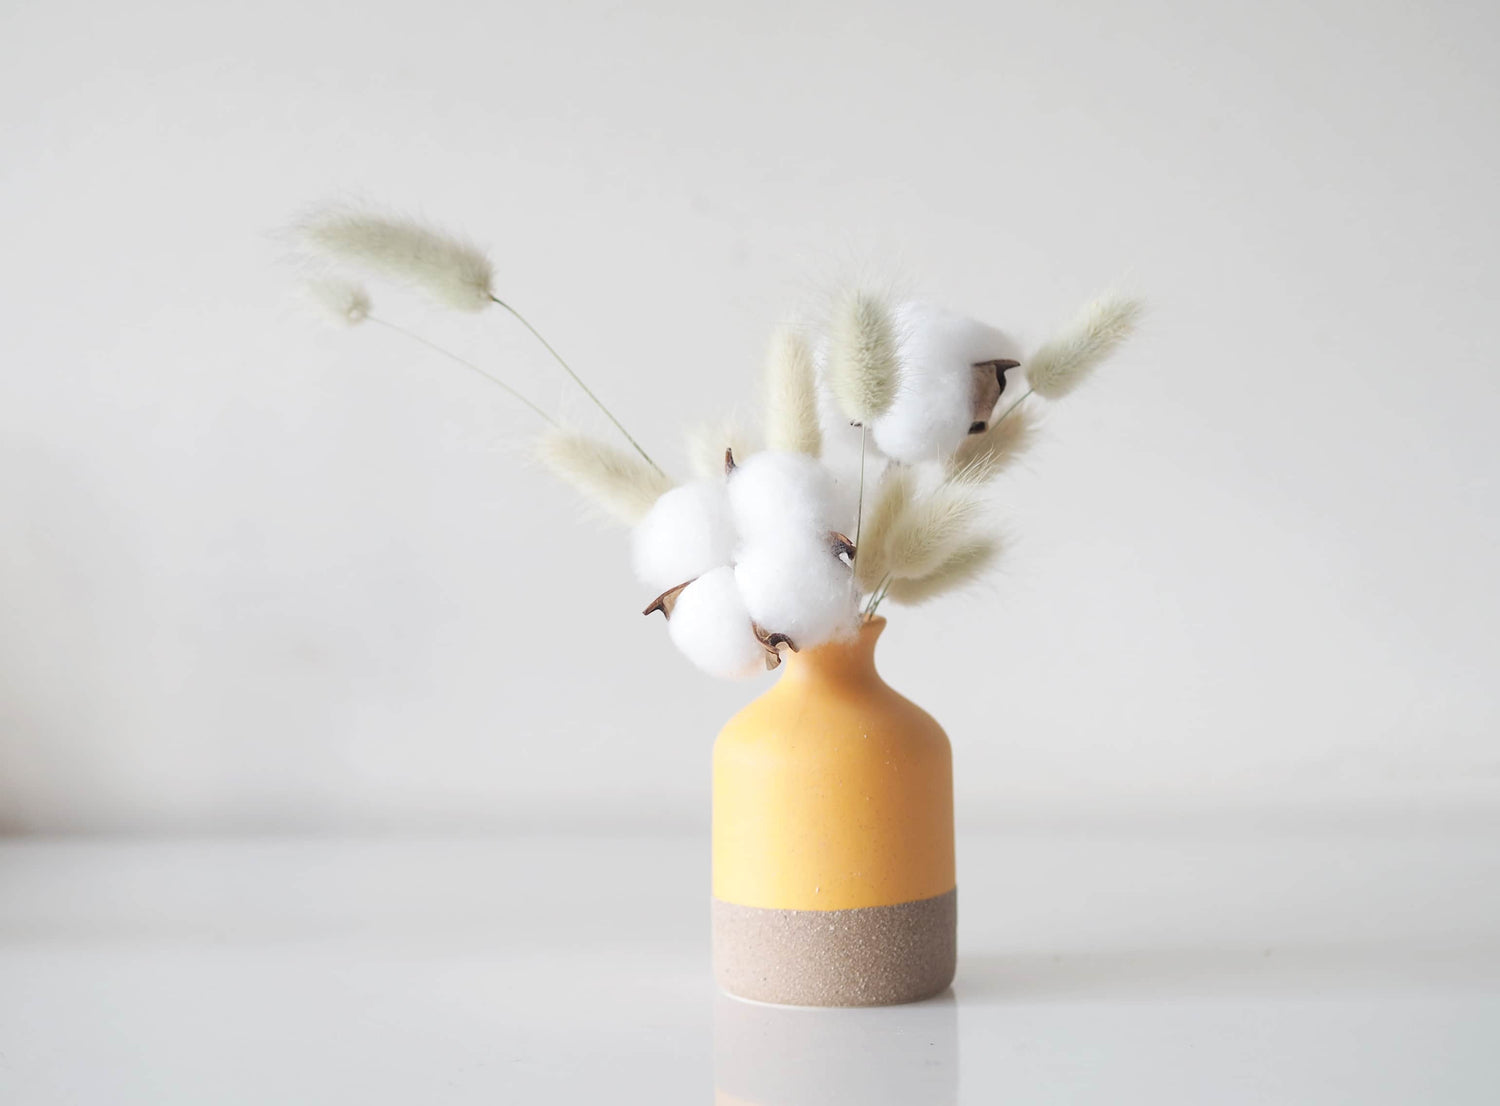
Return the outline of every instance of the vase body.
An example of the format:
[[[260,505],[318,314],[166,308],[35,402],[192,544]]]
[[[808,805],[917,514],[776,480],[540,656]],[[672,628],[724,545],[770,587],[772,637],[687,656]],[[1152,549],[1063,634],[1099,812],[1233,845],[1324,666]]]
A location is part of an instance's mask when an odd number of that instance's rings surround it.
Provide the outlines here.
[[[951,983],[956,963],[956,911],[951,746],[934,718],[886,685],[875,671],[874,650],[884,619],[864,623],[857,637],[788,655],[776,685],[730,720],[715,742],[713,761],[713,943],[716,980],[731,995],[767,1002],[816,1006],[865,1006],[909,1002],[939,993]]]

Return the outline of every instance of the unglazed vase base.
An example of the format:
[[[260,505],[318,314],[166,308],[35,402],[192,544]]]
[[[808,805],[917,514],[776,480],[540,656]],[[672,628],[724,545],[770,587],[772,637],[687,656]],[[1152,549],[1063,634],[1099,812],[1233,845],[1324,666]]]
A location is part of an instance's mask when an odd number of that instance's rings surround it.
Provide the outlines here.
[[[903,904],[826,911],[754,908],[713,899],[712,909],[714,966],[717,982],[727,992],[738,997],[779,1004],[817,1006],[866,1006],[899,1004],[929,997],[943,991],[954,979],[956,960],[956,891]]]

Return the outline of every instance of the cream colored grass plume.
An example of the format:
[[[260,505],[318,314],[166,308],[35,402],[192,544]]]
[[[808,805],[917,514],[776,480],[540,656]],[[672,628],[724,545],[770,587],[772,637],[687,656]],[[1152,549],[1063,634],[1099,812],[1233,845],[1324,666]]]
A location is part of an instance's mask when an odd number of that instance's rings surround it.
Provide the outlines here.
[[[902,465],[892,465],[887,469],[874,494],[869,512],[863,523],[863,531],[854,560],[854,572],[861,592],[874,592],[885,579],[890,567],[888,544],[890,537],[898,528],[916,493],[916,476],[914,470]]]
[[[324,279],[310,280],[305,283],[305,292],[311,302],[330,320],[347,326],[354,326],[369,318],[372,307],[372,301],[366,289],[361,284],[342,278],[333,277]]]
[[[773,334],[765,369],[766,407],[766,437],[768,447],[774,450],[804,453],[817,458],[822,452],[822,436],[818,413],[814,360],[805,337],[799,329],[785,324]]]
[[[550,469],[592,503],[623,523],[633,525],[644,517],[659,497],[673,487],[672,481],[653,465],[636,454],[615,448],[588,435],[573,430],[555,430],[540,438],[538,454]]]
[[[976,535],[953,545],[946,556],[930,571],[922,576],[899,577],[892,580],[886,593],[887,598],[904,605],[915,605],[974,583],[991,568],[1002,552],[1000,540],[992,535]]]
[[[492,263],[478,247],[455,236],[411,220],[338,206],[315,213],[300,221],[295,232],[308,247],[347,264],[357,265],[420,288],[441,302],[458,310],[477,311],[492,306]]]
[[[974,537],[974,525],[983,515],[986,505],[982,490],[972,485],[946,482],[926,493],[915,496],[898,515],[885,539],[886,574],[898,579],[917,579],[933,573],[955,552]]]
[[[1044,399],[1056,400],[1072,392],[1111,354],[1133,333],[1144,310],[1143,302],[1135,298],[1118,294],[1108,294],[1085,307],[1066,327],[1045,342],[1031,357],[1026,365],[1026,376],[1029,388]]]
[[[981,433],[968,435],[944,465],[949,479],[962,482],[980,484],[987,482],[1003,471],[1032,446],[1037,436],[1038,420],[1023,407],[1018,406],[1005,413]]]
[[[844,296],[835,307],[832,318],[828,383],[840,407],[851,420],[867,425],[887,411],[895,396],[899,377],[898,334],[891,313],[881,300],[867,292],[855,291]]]

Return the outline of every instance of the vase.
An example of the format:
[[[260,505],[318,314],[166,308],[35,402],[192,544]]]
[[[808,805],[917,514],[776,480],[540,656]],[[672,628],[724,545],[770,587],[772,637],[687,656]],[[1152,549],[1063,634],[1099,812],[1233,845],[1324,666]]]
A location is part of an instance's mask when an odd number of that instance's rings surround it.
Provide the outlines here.
[[[716,981],[730,995],[764,1002],[812,1006],[873,1006],[914,1001],[939,993],[952,983],[956,959],[956,907],[951,750],[947,735],[931,716],[888,686],[875,671],[874,650],[886,620],[865,621],[856,636],[788,655],[776,684],[729,721],[716,740],[713,757],[713,952]]]

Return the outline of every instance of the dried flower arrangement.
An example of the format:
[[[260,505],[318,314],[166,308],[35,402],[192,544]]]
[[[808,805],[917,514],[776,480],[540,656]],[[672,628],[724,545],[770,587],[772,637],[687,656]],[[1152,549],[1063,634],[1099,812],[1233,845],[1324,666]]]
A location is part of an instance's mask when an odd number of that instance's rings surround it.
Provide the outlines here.
[[[1142,309],[1137,299],[1111,294],[1099,299],[1027,356],[1010,336],[985,324],[920,303],[889,304],[863,290],[841,297],[822,328],[782,327],[772,337],[764,375],[763,449],[728,426],[696,432],[688,443],[697,478],[680,484],[663,470],[546,339],[493,290],[492,268],[484,253],[459,238],[404,219],[337,209],[309,216],[294,228],[301,247],[330,265],[403,281],[457,311],[501,308],[523,325],[624,439],[620,447],[563,425],[505,380],[373,312],[366,289],[342,276],[319,280],[309,287],[317,302],[343,324],[373,322],[421,343],[503,389],[548,423],[537,450],[549,468],[591,502],[630,528],[634,572],[654,597],[644,612],[664,614],[670,639],[693,664],[714,676],[737,677],[780,665],[783,650],[805,649],[850,636],[886,602],[915,605],[964,587],[984,575],[1002,551],[1000,538],[988,522],[988,485],[1030,447],[1037,433],[1033,400],[1058,401],[1079,386],[1132,333]],[[1000,403],[1016,375],[1025,378],[1020,398]]]

